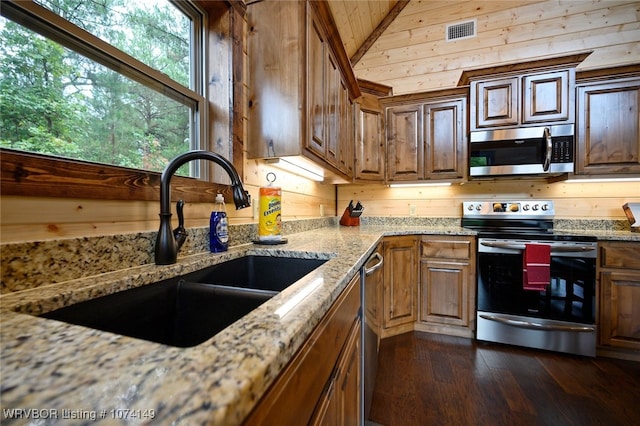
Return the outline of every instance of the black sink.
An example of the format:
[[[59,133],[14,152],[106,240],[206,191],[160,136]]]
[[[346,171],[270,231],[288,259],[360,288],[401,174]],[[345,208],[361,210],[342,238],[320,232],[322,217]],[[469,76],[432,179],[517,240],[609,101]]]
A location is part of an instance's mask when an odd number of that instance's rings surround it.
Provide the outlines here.
[[[269,299],[319,266],[327,260],[255,256],[246,256],[178,277],[105,296],[56,310],[41,316],[87,327],[179,347],[189,347],[202,343],[247,314]]]
[[[264,290],[280,292],[327,261],[326,259],[310,259],[283,257],[259,256],[249,255],[212,266],[185,276],[190,281]]]

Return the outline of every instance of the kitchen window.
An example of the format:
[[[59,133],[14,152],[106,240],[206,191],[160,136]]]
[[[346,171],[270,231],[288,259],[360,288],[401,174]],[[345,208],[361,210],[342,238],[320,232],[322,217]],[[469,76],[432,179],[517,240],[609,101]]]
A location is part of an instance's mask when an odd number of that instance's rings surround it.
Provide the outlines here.
[[[221,150],[208,146],[208,105],[204,80],[204,56],[207,25],[205,12],[192,2],[161,0],[134,2],[123,0],[40,0],[36,1],[3,1],[0,20],[2,112],[0,123],[0,145],[3,149],[3,171],[6,158],[15,162],[14,177],[28,172],[29,164],[42,163],[50,171],[69,169],[90,175],[129,175],[124,181],[151,185],[170,159],[183,152],[194,149]],[[179,171],[184,176],[207,178],[207,169],[192,161]],[[14,179],[20,183],[28,183],[29,179]],[[101,185],[100,191],[108,191],[108,185]],[[104,197],[122,199],[121,194]],[[3,194],[7,180],[3,175]]]

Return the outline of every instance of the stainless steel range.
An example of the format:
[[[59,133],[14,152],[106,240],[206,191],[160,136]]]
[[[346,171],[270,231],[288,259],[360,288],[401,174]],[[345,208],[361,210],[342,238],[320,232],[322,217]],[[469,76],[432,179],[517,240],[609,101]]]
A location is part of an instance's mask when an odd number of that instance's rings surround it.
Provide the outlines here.
[[[478,231],[477,284],[477,339],[481,340],[590,356],[596,356],[595,302],[596,298],[596,275],[595,270],[597,250],[596,238],[572,235],[553,231],[554,206],[552,201],[533,200],[508,201],[463,202],[462,226]]]

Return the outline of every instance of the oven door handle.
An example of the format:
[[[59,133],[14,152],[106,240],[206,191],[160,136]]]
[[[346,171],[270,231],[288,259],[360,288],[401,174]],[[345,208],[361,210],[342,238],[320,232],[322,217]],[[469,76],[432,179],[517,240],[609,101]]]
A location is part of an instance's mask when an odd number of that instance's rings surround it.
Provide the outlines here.
[[[494,315],[480,314],[480,318],[487,320],[493,321],[510,326],[534,330],[551,331],[583,332],[595,332],[595,327],[585,326],[563,325],[559,325],[543,324],[529,321],[517,320]]]
[[[551,252],[562,252],[566,253],[575,252],[585,252],[594,251],[596,248],[592,246],[557,246],[551,245]],[[503,249],[522,250],[526,249],[524,244],[518,244],[498,242],[481,242],[480,244],[487,247],[499,248]]]

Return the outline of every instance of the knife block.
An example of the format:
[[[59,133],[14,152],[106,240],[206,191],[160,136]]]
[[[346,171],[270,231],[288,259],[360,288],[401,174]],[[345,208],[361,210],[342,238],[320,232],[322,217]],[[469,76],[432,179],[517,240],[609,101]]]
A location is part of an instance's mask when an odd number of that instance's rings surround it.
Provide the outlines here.
[[[351,217],[348,207],[344,212],[340,220],[340,225],[345,226],[359,226],[360,224],[360,217]]]

